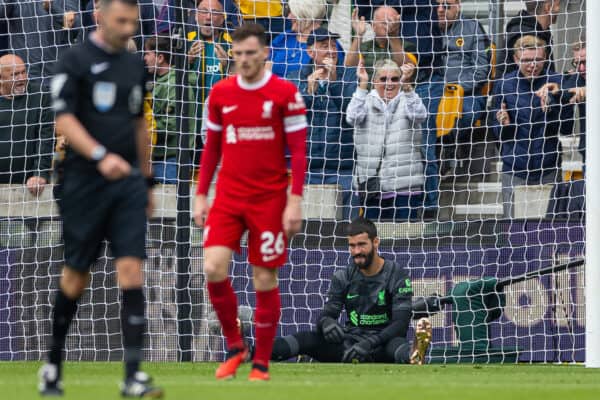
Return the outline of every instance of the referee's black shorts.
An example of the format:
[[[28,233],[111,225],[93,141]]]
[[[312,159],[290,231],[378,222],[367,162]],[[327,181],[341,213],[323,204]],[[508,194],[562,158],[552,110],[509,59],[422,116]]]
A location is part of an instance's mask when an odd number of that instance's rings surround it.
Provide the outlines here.
[[[114,258],[128,257],[145,258],[145,243],[147,224],[146,211],[148,190],[144,178],[139,174],[116,181],[108,181],[99,176],[75,173],[76,174],[66,174],[58,192],[58,203],[63,222],[64,255],[67,267],[83,272],[88,271],[99,255],[103,238],[108,240]]]

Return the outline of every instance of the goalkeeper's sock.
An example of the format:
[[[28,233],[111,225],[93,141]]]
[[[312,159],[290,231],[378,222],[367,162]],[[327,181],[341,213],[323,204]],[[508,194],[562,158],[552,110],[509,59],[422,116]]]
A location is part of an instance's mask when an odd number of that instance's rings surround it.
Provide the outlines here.
[[[124,350],[125,372],[125,380],[132,379],[138,370],[142,356],[143,337],[145,326],[145,318],[144,314],[145,306],[145,301],[142,287],[133,289],[124,289],[122,292],[122,298],[121,319]]]
[[[280,316],[280,296],[279,289],[277,288],[267,291],[256,291],[256,298],[255,327],[255,352],[253,362],[255,364],[259,364],[267,368],[271,357],[277,326]]]
[[[65,344],[66,336],[73,318],[77,309],[77,299],[69,299],[60,288],[56,294],[52,325],[52,341],[49,353],[48,361],[58,367],[58,378],[60,379],[61,374],[62,354]]]
[[[237,298],[230,282],[229,277],[223,281],[219,282],[208,282],[207,284],[210,300],[221,324],[222,330],[227,342],[227,347],[229,350],[242,348],[244,346],[239,328],[237,324]]]

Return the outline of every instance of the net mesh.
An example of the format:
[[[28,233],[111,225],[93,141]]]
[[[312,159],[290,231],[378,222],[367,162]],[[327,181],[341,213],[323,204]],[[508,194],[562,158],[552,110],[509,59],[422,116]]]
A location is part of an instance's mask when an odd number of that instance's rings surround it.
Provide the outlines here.
[[[377,220],[382,254],[409,269],[416,296],[449,296],[453,300],[431,315],[434,331],[430,362],[484,361],[569,362],[584,361],[584,284],[583,265],[537,276],[534,271],[583,258],[585,239],[583,216],[583,159],[578,145],[585,126],[584,104],[569,104],[566,82],[581,72],[586,60],[572,45],[585,42],[585,0],[560,1],[560,8],[538,18],[535,34],[549,21],[555,70],[560,74],[561,95],[550,95],[559,111],[542,112],[539,97],[512,88],[509,75],[498,73],[491,79],[492,54],[498,71],[505,70],[505,26],[527,6],[521,1],[463,1],[457,19],[479,21],[484,55],[484,80],[493,82],[495,95],[479,96],[482,106],[477,118],[462,123],[467,112],[456,112],[456,103],[465,107],[482,85],[470,92],[473,77],[456,82],[446,80],[453,62],[460,60],[457,77],[467,76],[480,50],[463,47],[479,45],[468,23],[453,36],[438,32],[439,12],[452,13],[454,1],[433,8],[428,0],[387,1],[401,6],[399,27],[388,21],[385,29],[397,29],[407,51],[416,57],[415,91],[427,110],[427,118],[409,128],[388,129],[383,136],[413,135],[408,142],[386,143],[386,152],[365,153],[376,133],[371,127],[362,143],[345,119],[358,79],[332,78],[345,88],[337,93],[321,85],[319,109],[309,109],[309,161],[314,147],[331,147],[323,154],[339,169],[311,168],[304,198],[305,228],[292,242],[289,263],[280,270],[282,309],[280,336],[314,328],[335,268],[343,268],[350,262],[343,229],[348,218],[362,213]],[[195,361],[216,360],[224,355],[223,339],[211,327],[209,303],[202,270],[201,231],[191,225],[189,238],[176,216],[193,198],[181,188],[194,184],[195,177],[176,170],[185,163],[192,172],[196,169],[203,142],[203,109],[212,85],[232,71],[229,33],[236,26],[250,20],[265,24],[272,40],[270,67],[293,78],[313,62],[305,47],[306,33],[323,24],[338,35],[338,72],[354,59],[374,60],[364,46],[380,34],[370,12],[380,1],[357,1],[366,24],[359,57],[353,45],[359,23],[353,21],[351,0],[328,1],[255,1],[225,2],[225,8],[207,0],[196,3],[183,1],[140,2],[142,34],[133,41],[140,56],[149,56],[148,39],[165,40],[171,66],[150,65],[155,94],[147,96],[147,119],[152,128],[153,158],[172,182],[157,187],[155,216],[149,222],[145,271],[148,330],[144,349],[147,361],[171,361],[182,359],[182,349]],[[0,360],[43,360],[50,336],[51,306],[64,260],[60,221],[50,186],[37,196],[24,185],[31,175],[54,180],[45,168],[61,157],[54,137],[43,134],[45,105],[42,94],[48,95],[54,61],[69,47],[89,38],[94,24],[93,13],[75,1],[47,2],[5,1],[0,6],[7,30],[0,38],[5,53],[17,53],[27,62],[30,82],[26,101],[2,96],[0,115],[1,182],[0,196]],[[111,251],[104,245],[70,331],[66,354],[67,360],[122,360],[119,313],[120,298]],[[415,185],[379,188],[379,197],[367,204],[359,192],[360,166],[398,153],[398,146],[412,147],[408,161],[414,168],[401,177],[398,158],[383,163],[379,173],[390,178],[418,177]],[[234,256],[230,275],[241,305],[254,306],[255,300],[244,238],[241,253]],[[532,111],[515,124],[530,134],[528,140],[498,135],[498,105],[520,95],[520,101],[506,110],[513,119],[523,110]],[[517,151],[533,159],[554,156],[556,169],[550,179],[533,160],[518,175],[511,174],[505,148],[518,141]],[[447,83],[467,87],[465,94],[443,85]],[[164,70],[177,76],[171,81],[159,80]],[[437,138],[440,125],[448,126],[448,134]],[[409,212],[410,219],[393,213],[397,208]],[[546,2],[542,1],[534,13],[543,14]],[[529,273],[528,280],[505,283]],[[502,193],[512,186],[512,201]],[[350,143],[349,159],[342,148]],[[570,87],[586,85],[581,80]],[[444,106],[433,107],[433,99]]]

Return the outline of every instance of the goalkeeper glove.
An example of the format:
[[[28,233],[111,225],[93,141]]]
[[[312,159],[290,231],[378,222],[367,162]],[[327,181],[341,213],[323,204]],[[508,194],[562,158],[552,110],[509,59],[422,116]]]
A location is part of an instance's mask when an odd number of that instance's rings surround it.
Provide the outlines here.
[[[361,341],[356,343],[351,347],[344,352],[341,362],[346,363],[358,361],[359,363],[371,361],[371,354],[374,346],[372,341],[368,339],[365,339]]]
[[[321,326],[323,335],[326,341],[330,343],[340,343],[343,341],[345,333],[343,329],[337,322],[337,321],[330,317],[324,317],[321,322]]]

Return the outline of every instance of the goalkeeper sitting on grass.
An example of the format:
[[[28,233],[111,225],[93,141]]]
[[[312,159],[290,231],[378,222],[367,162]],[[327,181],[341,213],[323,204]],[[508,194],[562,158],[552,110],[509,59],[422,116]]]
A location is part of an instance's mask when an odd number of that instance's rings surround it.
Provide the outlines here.
[[[285,360],[298,355],[307,355],[321,362],[374,362],[422,364],[431,339],[431,325],[428,319],[422,318],[417,322],[415,342],[411,345],[407,338],[407,333],[412,314],[411,302],[413,290],[406,270],[394,262],[381,257],[377,251],[380,243],[375,225],[369,219],[357,218],[350,223],[347,230],[349,249],[353,262],[343,270],[336,271],[331,281],[327,300],[315,331],[299,332],[294,335],[276,338],[272,354],[272,360]],[[347,320],[344,328],[337,322],[343,307],[346,311]]]

